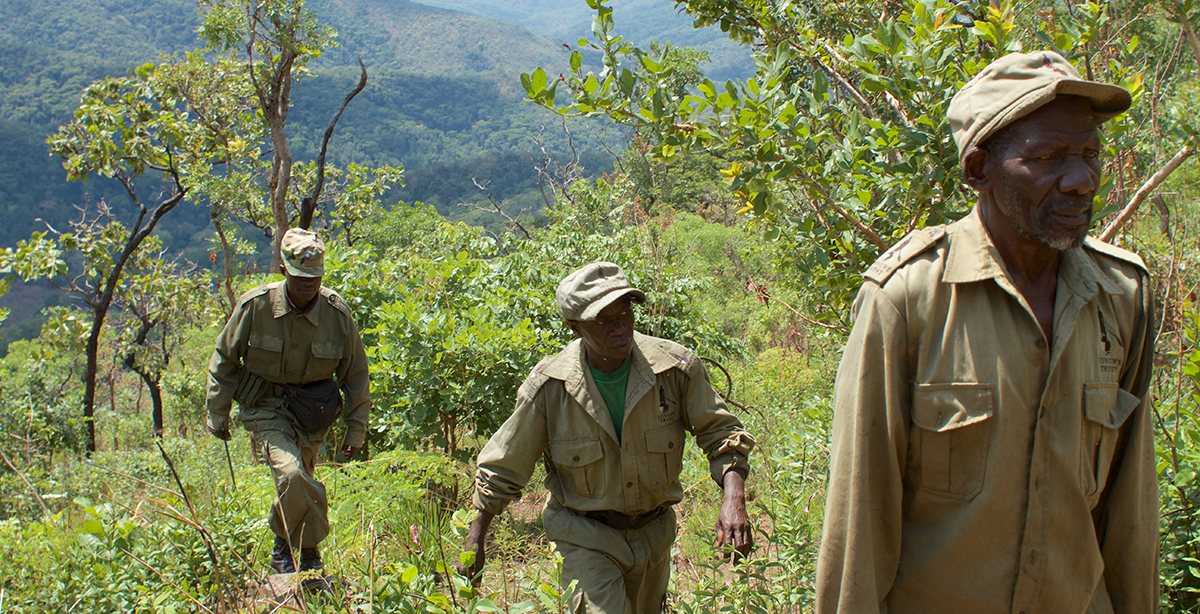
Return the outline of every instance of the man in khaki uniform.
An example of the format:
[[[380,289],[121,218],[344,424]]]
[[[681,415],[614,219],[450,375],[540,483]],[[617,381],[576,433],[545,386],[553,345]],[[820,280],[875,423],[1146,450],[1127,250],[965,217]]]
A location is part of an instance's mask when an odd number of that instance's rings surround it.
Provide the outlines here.
[[[829,491],[816,585],[818,613],[1028,614],[1147,613],[1157,610],[1157,489],[1149,387],[1154,338],[1153,297],[1145,266],[1136,255],[1087,237],[1094,199],[1101,182],[1102,123],[1128,109],[1131,95],[1117,86],[1084,81],[1065,59],[1051,51],[1009,55],[990,64],[955,95],[948,112],[966,183],[978,192],[977,207],[954,225],[915,230],[870,267],[853,309],[854,325],[837,375]]]
[[[479,514],[470,529],[466,548],[476,554],[472,569],[459,569],[478,580],[484,564],[484,546],[491,519],[521,494],[539,458],[545,458],[549,494],[543,514],[545,531],[563,557],[563,585],[579,580],[570,602],[570,612],[647,614],[661,612],[670,574],[670,551],[676,535],[676,518],[671,506],[682,500],[683,492],[679,479],[686,433],[690,432],[707,455],[713,480],[725,490],[717,525],[717,540],[745,554],[752,545],[752,531],[746,513],[743,486],[754,441],[715,393],[697,356],[678,344],[634,332],[633,304],[645,301],[644,293],[631,287],[618,265],[601,262],[587,265],[561,280],[555,298],[566,322],[579,338],[557,355],[542,359],[519,390],[515,411],[479,454],[474,501]]]
[[[316,418],[289,405],[290,385],[298,386],[336,379],[329,387],[344,394],[342,416],[348,428],[340,450],[348,460],[363,446],[371,404],[368,367],[364,349],[349,306],[337,293],[321,286],[325,246],[317,235],[302,229],[290,229],[283,237],[281,249],[283,280],[255,288],[241,297],[218,340],[210,362],[207,394],[208,428],[215,437],[229,441],[231,400],[237,400],[241,409],[236,419],[262,443],[276,483],[277,494],[270,507],[269,524],[276,537],[270,566],[279,573],[323,569],[318,545],[329,533],[325,487],[314,477],[316,455],[336,416],[336,407]],[[300,553],[298,568],[292,552],[297,548]]]

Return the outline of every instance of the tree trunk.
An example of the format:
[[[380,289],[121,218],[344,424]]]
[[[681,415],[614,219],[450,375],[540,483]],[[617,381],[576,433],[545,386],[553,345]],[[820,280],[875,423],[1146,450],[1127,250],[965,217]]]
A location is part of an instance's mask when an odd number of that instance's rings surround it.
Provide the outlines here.
[[[92,306],[94,318],[86,347],[87,363],[84,374],[85,388],[83,413],[87,429],[86,449],[89,455],[96,451],[95,439],[94,416],[97,366],[98,362],[98,342],[105,318],[113,300],[117,284],[127,263],[143,241],[151,234],[162,217],[176,206],[186,194],[178,182],[178,176],[175,177],[177,192],[153,210],[148,223],[142,227],[147,211],[137,198],[129,179],[125,177],[120,178],[130,196],[141,210],[133,226],[125,247],[120,256],[114,261],[112,269],[106,278],[104,288]]]

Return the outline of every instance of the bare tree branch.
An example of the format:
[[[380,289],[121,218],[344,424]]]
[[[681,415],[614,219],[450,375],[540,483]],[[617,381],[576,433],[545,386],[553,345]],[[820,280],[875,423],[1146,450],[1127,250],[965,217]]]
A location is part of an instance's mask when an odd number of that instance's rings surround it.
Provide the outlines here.
[[[316,165],[316,180],[311,194],[304,199],[301,206],[301,212],[298,224],[300,228],[309,229],[311,225],[313,215],[323,187],[326,152],[328,144],[333,134],[335,127],[348,105],[366,86],[368,77],[364,62],[359,58],[361,73],[360,79],[356,87],[346,95],[338,110],[331,120],[325,132]]]
[[[519,221],[511,217],[502,209],[501,205],[494,200],[491,190],[485,185],[481,185],[476,178],[472,178],[472,181],[475,186],[486,193],[488,201],[492,204],[493,209],[488,209],[472,203],[460,203],[460,205],[469,205],[481,210],[489,212],[493,210],[504,218],[511,224],[525,235],[526,239],[532,240],[532,236]]]
[[[1196,153],[1196,149],[1191,142],[1184,147],[1136,191],[1130,201],[1104,230],[1098,236],[1099,240],[1106,242],[1111,242],[1117,232],[1134,214],[1143,201],[1173,172],[1177,169],[1190,157]]]

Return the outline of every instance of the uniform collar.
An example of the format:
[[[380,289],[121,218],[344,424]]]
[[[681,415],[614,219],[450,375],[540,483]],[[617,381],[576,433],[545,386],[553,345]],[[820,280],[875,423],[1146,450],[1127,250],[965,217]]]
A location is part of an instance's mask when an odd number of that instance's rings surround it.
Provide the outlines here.
[[[633,358],[629,376],[633,378],[635,373],[646,373],[659,374],[675,366],[686,364],[686,357],[673,355],[655,343],[651,342],[648,336],[635,332],[632,352]],[[552,361],[543,368],[542,372],[549,377],[568,382],[574,379],[582,379],[587,366],[583,353],[583,346],[581,340],[575,339]]]
[[[601,397],[588,369],[581,340],[576,339],[543,368],[542,373],[551,378],[563,381],[566,390],[614,441],[619,441],[608,410],[600,401]],[[627,382],[626,394],[627,408],[635,405],[646,392],[652,389],[658,374],[682,362],[660,348],[646,336],[635,332],[632,353],[632,362]]]
[[[963,219],[947,227],[949,245],[942,281],[946,283],[968,283],[994,278],[1004,286],[1011,286],[1006,270],[995,245],[982,222],[976,207]],[[1107,293],[1116,295],[1123,294],[1122,288],[1102,273],[1089,250],[1082,248],[1061,251],[1058,274],[1060,283],[1064,283],[1075,293],[1087,298],[1094,296],[1098,288],[1103,288]]]
[[[272,307],[273,317],[277,319],[286,315],[290,312],[299,317],[305,317],[315,326],[319,325],[319,304],[324,290],[323,286],[314,301],[314,305],[306,312],[302,312],[292,306],[287,296],[284,281],[273,282],[269,285]]]

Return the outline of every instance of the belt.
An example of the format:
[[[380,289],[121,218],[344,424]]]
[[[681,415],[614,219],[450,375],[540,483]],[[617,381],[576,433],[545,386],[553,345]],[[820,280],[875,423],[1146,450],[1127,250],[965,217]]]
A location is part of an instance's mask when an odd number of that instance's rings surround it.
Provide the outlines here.
[[[572,510],[577,514],[604,524],[618,530],[640,529],[665,513],[671,507],[665,505],[651,511],[637,515],[631,515],[611,510],[597,510],[584,512]]]

